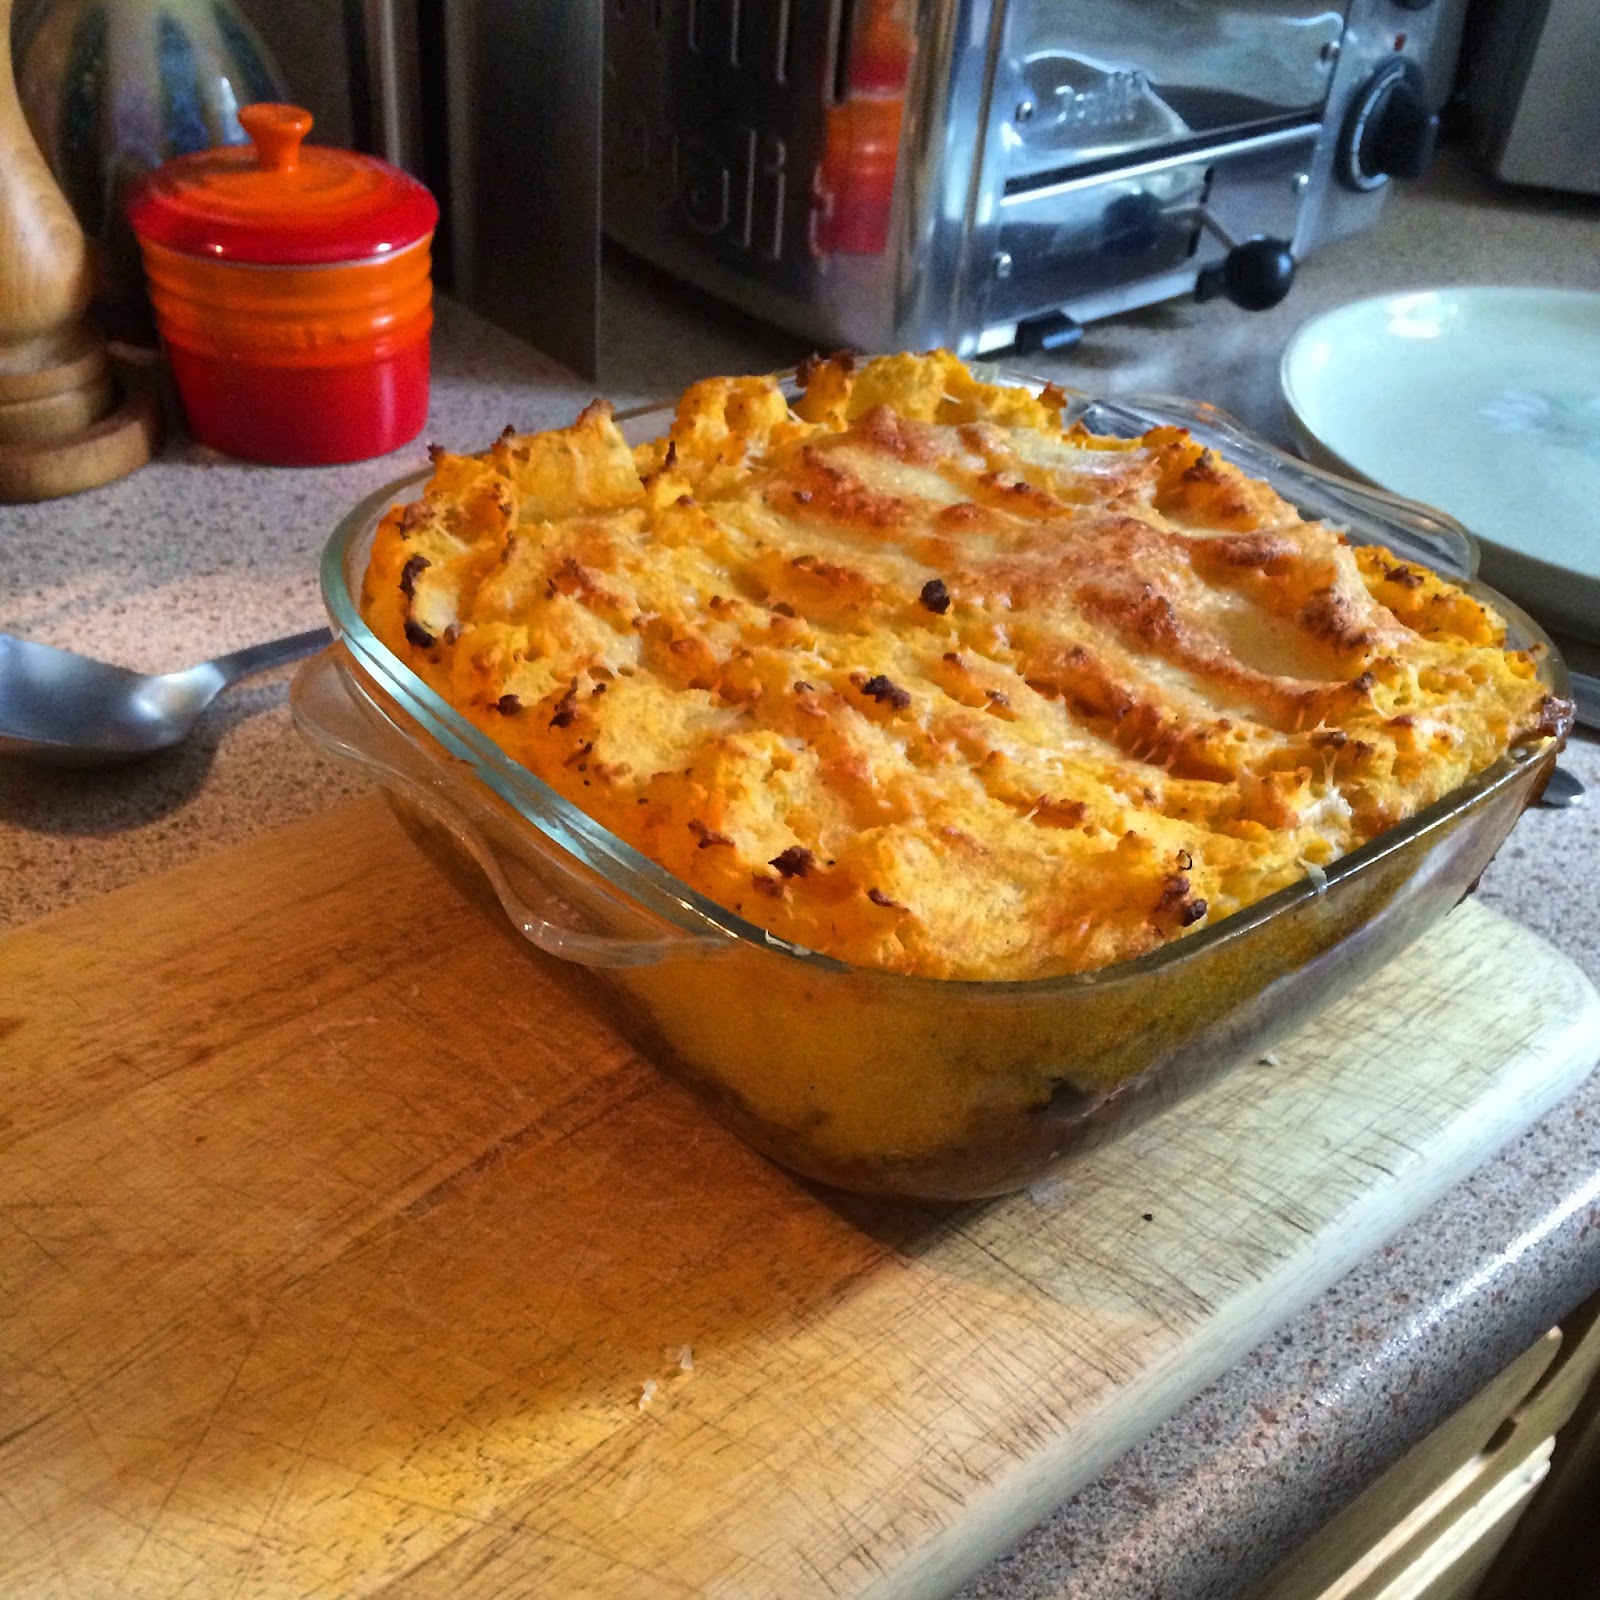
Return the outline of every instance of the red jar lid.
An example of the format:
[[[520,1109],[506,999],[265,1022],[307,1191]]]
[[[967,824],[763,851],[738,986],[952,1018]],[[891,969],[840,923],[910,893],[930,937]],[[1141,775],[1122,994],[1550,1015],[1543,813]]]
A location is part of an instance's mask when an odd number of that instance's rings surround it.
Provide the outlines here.
[[[430,234],[438,219],[438,205],[424,184],[379,158],[328,147],[302,145],[313,117],[300,107],[261,102],[241,109],[238,117],[253,146],[228,146],[178,157],[164,163],[139,184],[127,203],[127,213],[137,235],[185,254],[266,265],[322,265],[368,259],[402,250]]]

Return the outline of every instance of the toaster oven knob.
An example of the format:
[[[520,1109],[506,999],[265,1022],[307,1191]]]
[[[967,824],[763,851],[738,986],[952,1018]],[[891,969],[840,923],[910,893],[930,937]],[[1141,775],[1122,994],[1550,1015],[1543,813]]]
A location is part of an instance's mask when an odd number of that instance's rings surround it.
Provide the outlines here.
[[[1389,177],[1418,178],[1432,158],[1440,120],[1426,102],[1419,70],[1409,62],[1394,60],[1381,69],[1360,93],[1347,120],[1341,142],[1339,173],[1347,187],[1366,192],[1380,187]]]
[[[1242,309],[1254,311],[1270,309],[1280,303],[1292,286],[1297,267],[1289,246],[1284,240],[1263,236],[1257,236],[1233,245],[1220,263],[1202,270],[1197,279],[1194,296],[1201,301],[1223,296]]]

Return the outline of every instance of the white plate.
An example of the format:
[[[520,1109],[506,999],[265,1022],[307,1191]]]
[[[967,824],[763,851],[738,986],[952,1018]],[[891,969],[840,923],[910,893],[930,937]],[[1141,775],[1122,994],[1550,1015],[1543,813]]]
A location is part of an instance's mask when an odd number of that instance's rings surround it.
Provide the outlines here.
[[[1311,321],[1293,337],[1282,359],[1280,377],[1292,424],[1307,455],[1321,463],[1448,512],[1472,530],[1482,545],[1482,577],[1552,625],[1600,639],[1600,294],[1550,289],[1485,287],[1401,293],[1353,303]]]

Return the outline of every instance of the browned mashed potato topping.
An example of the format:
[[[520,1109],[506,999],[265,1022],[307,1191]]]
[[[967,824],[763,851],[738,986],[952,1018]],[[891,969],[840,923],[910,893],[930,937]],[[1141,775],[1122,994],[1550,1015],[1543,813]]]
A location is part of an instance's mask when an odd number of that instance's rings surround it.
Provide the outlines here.
[[[600,401],[564,430],[503,437],[478,457],[439,453],[423,498],[384,517],[363,588],[362,611],[385,644],[510,755],[687,884],[784,939],[865,966],[947,979],[1025,979],[1101,967],[1199,929],[1321,867],[1453,789],[1520,739],[1560,731],[1567,707],[1538,683],[1530,654],[1505,649],[1503,620],[1457,587],[1378,548],[1357,548],[1172,427],[1123,441],[1060,425],[1065,395],[984,384],[948,353],[809,363],[793,405],[771,377],[712,378],[686,391],[667,437],[630,448]]]

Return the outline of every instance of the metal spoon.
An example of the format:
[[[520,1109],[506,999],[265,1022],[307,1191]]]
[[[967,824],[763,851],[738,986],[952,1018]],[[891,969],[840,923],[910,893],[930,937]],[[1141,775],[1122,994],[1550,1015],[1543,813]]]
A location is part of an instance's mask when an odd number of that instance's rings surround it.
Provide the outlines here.
[[[1539,803],[1543,807],[1561,809],[1583,804],[1587,795],[1587,789],[1583,782],[1565,768],[1558,766],[1552,770]]]
[[[80,655],[0,633],[0,753],[52,764],[89,766],[118,763],[166,749],[185,738],[203,711],[223,688],[242,678],[313,653],[331,641],[329,629],[320,628],[257,645],[169,674],[148,676]]]

